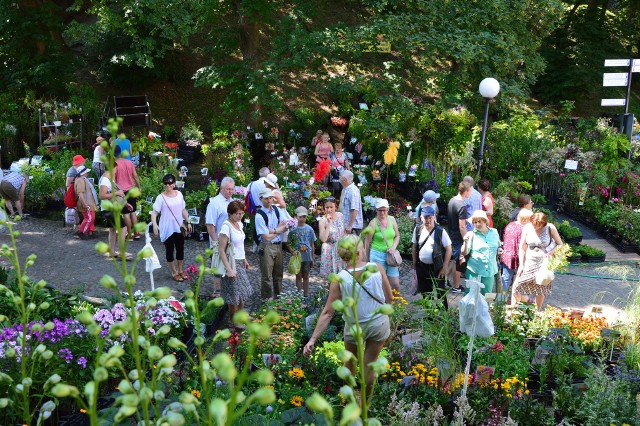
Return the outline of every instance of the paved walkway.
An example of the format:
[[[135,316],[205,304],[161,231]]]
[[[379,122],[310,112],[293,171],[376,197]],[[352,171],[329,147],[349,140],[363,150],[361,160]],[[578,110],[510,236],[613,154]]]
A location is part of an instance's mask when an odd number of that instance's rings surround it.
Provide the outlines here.
[[[109,298],[113,293],[99,285],[100,278],[106,274],[113,275],[122,290],[125,285],[113,262],[94,251],[95,240],[85,241],[74,238],[72,228],[62,226],[62,221],[29,218],[14,225],[14,229],[21,232],[17,239],[17,246],[22,265],[27,255],[34,253],[38,256],[36,262],[26,273],[33,280],[44,279],[52,286],[66,293],[75,293],[90,297]],[[590,310],[593,305],[603,306],[608,317],[614,319],[640,281],[639,258],[636,254],[633,259],[628,259],[623,263],[607,262],[603,264],[571,266],[569,274],[556,276],[552,295],[546,300],[549,304],[559,307],[567,307]],[[164,261],[164,247],[156,238],[151,242],[164,267],[154,272],[155,285],[172,287],[175,296],[180,297],[189,287],[189,282],[177,283],[171,279]],[[255,291],[247,307],[253,311],[260,303],[260,275],[257,256],[247,250],[250,266],[250,279]],[[196,255],[203,255],[208,243],[187,240],[185,250],[185,266],[194,263]],[[405,262],[401,268],[401,291],[410,300],[409,291],[412,275],[411,262]],[[135,269],[136,283],[135,288],[145,290],[150,288],[150,276],[144,269],[143,261]],[[311,286],[325,285],[317,268],[312,271]],[[144,239],[129,243],[128,252],[135,253],[143,248]],[[295,286],[294,276],[285,272],[284,290]],[[11,244],[11,239],[5,229],[0,235],[0,244]],[[462,296],[448,296],[454,305]],[[207,277],[204,285],[212,286],[212,277]],[[101,240],[106,241],[106,230],[101,230]],[[7,258],[0,258],[0,265],[7,266]],[[607,260],[612,259],[614,253],[607,250]],[[616,277],[620,279],[605,279],[601,277]],[[129,267],[134,263],[128,262]]]

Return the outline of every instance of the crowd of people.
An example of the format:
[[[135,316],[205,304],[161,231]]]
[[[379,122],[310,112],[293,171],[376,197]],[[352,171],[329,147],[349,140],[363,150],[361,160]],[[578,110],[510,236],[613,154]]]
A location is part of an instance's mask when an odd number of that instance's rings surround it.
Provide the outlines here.
[[[316,163],[331,160],[331,174],[339,184],[340,193],[318,201],[323,213],[318,217],[317,232],[307,222],[309,212],[305,206],[296,206],[294,219],[290,216],[276,175],[266,167],[259,169],[259,178],[249,184],[244,201],[234,199],[236,183],[229,175],[221,180],[219,193],[208,201],[205,216],[206,228],[218,267],[211,282],[202,286],[204,297],[223,297],[233,313],[242,308],[253,292],[247,273],[250,266],[245,253],[245,243],[259,255],[260,295],[263,302],[281,294],[285,266],[283,253],[300,254],[301,266],[295,280],[296,287],[309,296],[309,277],[317,272],[321,277],[348,272],[352,278],[360,266],[374,263],[380,272],[382,288],[376,287],[381,299],[388,300],[385,287],[400,292],[400,230],[386,198],[375,199],[375,218],[365,224],[362,197],[341,142],[332,145],[328,134],[320,131],[312,141]],[[415,211],[416,221],[412,236],[413,288],[425,297],[435,297],[448,309],[448,295],[468,292],[461,279],[480,281],[483,294],[499,291],[507,292],[514,302],[535,300],[538,310],[553,288],[550,283],[539,284],[536,273],[562,243],[557,231],[542,213],[533,213],[531,198],[524,194],[520,196],[513,220],[504,231],[504,242],[493,227],[494,202],[489,179],[479,179],[476,189],[474,179],[467,175],[458,185],[456,195],[442,206],[447,228],[438,223],[440,193],[427,189]],[[118,201],[123,208],[116,210],[101,208],[109,230],[109,257],[131,259],[131,254],[118,252],[117,227],[122,238],[131,241],[138,239],[136,209],[141,187],[135,164],[130,156],[131,144],[122,134],[110,143],[116,158],[112,172],[105,165],[106,146],[100,136],[96,141],[91,170],[85,164],[88,160],[77,154],[66,176],[67,187],[73,185],[77,199],[77,208],[83,219],[77,229],[77,239],[97,238],[95,218],[102,200]],[[168,173],[163,179],[164,190],[154,198],[151,216],[153,230],[165,247],[165,258],[172,280],[184,282],[185,235],[192,231],[183,195],[176,187],[176,177]],[[19,173],[9,173],[0,184],[0,190],[10,214],[14,215],[13,202],[20,216],[27,178]],[[347,259],[340,249],[340,241],[346,237],[358,239],[357,259]],[[254,234],[245,233],[243,220],[247,214],[251,221]],[[88,177],[92,170],[99,179],[97,189]],[[372,230],[359,237],[367,225]],[[317,239],[320,248],[318,257],[315,248]],[[341,290],[332,291],[332,297],[337,297]]]

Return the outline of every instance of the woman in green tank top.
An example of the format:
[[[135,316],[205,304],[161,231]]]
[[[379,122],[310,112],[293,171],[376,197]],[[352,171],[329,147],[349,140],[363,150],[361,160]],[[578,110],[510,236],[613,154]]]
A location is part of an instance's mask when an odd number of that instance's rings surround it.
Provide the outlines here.
[[[388,277],[392,290],[400,291],[399,278],[399,269],[395,266],[388,265],[386,261],[387,253],[392,253],[396,251],[400,241],[400,235],[398,229],[397,222],[394,217],[389,215],[389,205],[387,199],[378,199],[376,203],[376,218],[371,221],[368,226],[375,230],[372,236],[370,233],[366,237],[366,247],[369,253],[369,261],[379,263],[384,269]]]

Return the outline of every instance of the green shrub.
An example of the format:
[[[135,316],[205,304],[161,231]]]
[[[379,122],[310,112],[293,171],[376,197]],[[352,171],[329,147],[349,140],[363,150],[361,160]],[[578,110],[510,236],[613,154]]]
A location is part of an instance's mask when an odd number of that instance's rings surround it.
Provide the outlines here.
[[[591,246],[587,245],[578,245],[580,246],[575,246],[572,248],[574,253],[582,256],[589,257],[594,257],[601,256],[605,254],[605,252],[601,250]]]
[[[414,220],[413,220],[406,215],[400,215],[395,217],[396,218],[400,235],[400,242],[397,248],[400,253],[407,255],[412,253],[412,237],[415,224]]]
[[[558,230],[562,237],[566,238],[575,238],[582,237],[582,233],[578,227],[572,226],[569,222],[565,220],[557,225]]]

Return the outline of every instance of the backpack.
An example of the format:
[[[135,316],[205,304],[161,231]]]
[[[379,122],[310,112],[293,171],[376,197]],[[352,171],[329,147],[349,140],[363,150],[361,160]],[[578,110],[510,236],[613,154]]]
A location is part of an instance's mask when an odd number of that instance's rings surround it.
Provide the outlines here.
[[[258,210],[259,206],[254,202],[251,192],[251,186],[253,182],[252,181],[247,188],[247,193],[246,191],[244,202],[245,200],[245,210],[248,214],[253,215],[255,215]]]
[[[77,206],[77,197],[75,191],[75,182],[76,178],[74,178],[74,180],[72,184],[67,188],[64,199],[64,203],[67,208],[76,208]]]
[[[259,236],[257,233],[257,226],[255,225],[255,221],[254,219],[253,236],[254,240],[258,245],[260,242]],[[266,225],[268,225],[268,218],[266,213],[262,210],[257,210],[257,214],[260,214],[264,220]],[[275,211],[278,223],[279,221],[280,223],[280,215],[279,210],[278,208],[274,206],[273,208]]]

